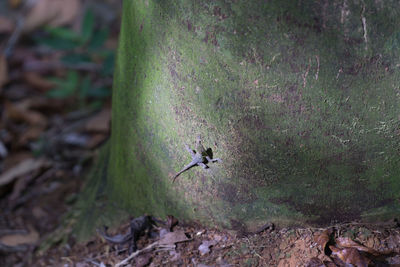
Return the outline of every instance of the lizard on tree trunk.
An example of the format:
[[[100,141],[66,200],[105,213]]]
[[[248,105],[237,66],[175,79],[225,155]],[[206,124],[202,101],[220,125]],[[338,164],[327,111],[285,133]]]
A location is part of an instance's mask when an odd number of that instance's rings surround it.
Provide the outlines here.
[[[175,174],[174,179],[173,177],[173,182],[175,182],[175,180],[179,175],[195,166],[200,166],[204,169],[208,169],[207,163],[214,162],[221,162],[222,160],[218,158],[212,159],[210,154],[204,147],[201,142],[201,138],[199,135],[196,139],[196,149],[195,151],[191,149],[190,149],[188,145],[185,145],[186,150],[191,154],[192,160],[189,164],[185,166],[182,170]]]

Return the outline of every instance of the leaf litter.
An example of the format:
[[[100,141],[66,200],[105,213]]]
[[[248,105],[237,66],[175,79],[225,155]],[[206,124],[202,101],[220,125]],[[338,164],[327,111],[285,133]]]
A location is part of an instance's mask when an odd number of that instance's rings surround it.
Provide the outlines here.
[[[272,231],[244,236],[234,231],[227,231],[204,227],[197,224],[186,224],[181,222],[176,225],[173,232],[169,232],[167,223],[156,229],[160,234],[164,228],[167,232],[161,237],[142,236],[138,241],[138,250],[130,255],[125,250],[121,250],[116,246],[109,246],[99,237],[95,237],[84,243],[71,243],[68,250],[69,259],[70,263],[82,262],[87,259],[106,266],[163,266],[294,266],[399,266],[400,262],[400,236],[399,229],[394,222],[385,226],[362,224],[358,223],[337,225],[325,229],[307,228],[276,228]],[[66,249],[54,247],[46,252],[46,260],[39,266],[45,266],[51,259],[59,265],[68,263],[57,256]],[[337,233],[354,232],[354,239],[341,236]],[[114,233],[124,233],[125,223],[123,228],[114,229]],[[373,246],[369,247],[363,244],[372,244],[370,240],[374,240]],[[365,236],[365,229],[369,229],[370,233]],[[92,266],[88,264],[83,266]]]
[[[109,137],[110,117],[110,88],[113,65],[112,52],[117,42],[116,35],[112,36],[104,29],[99,29],[93,15],[83,7],[81,0],[37,0],[31,1],[0,1],[1,10],[0,17],[0,32],[4,38],[0,40],[0,208],[0,266],[42,266],[39,248],[66,244],[71,231],[71,224],[66,222],[67,213],[71,208],[82,185],[84,172],[88,169],[97,148]],[[64,58],[74,58],[69,53],[79,54],[87,45],[98,54],[86,53],[80,60],[85,56],[90,62],[64,62]],[[75,34],[79,39],[70,50],[66,51],[57,46],[69,41],[61,38],[60,34]],[[50,97],[48,93],[61,88],[71,90],[72,94],[56,99]],[[49,36],[58,41],[51,47],[43,45]],[[107,8],[108,15],[114,12],[112,8]],[[104,69],[108,69],[108,73],[99,73]],[[68,257],[59,256],[69,262]],[[104,5],[95,1],[94,5]],[[53,266],[49,261],[45,266]],[[60,25],[70,25],[73,27],[65,27]],[[73,76],[73,83],[68,79]]]

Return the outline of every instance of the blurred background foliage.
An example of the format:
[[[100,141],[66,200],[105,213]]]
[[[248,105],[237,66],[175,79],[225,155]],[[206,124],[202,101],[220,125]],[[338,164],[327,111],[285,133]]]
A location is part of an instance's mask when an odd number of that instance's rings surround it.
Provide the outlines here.
[[[72,215],[70,211],[84,180],[85,173],[96,153],[96,149],[108,139],[111,119],[111,98],[114,64],[114,57],[119,33],[120,17],[122,1],[116,0],[2,0],[0,4],[0,209],[2,210],[1,229],[25,229],[19,234],[3,232],[0,236],[0,266],[11,266],[23,262],[28,266],[38,265],[29,263],[33,255],[27,256],[27,246],[38,247],[41,242],[49,245],[62,243],[66,241],[64,234],[71,232],[71,227],[60,224]],[[5,247],[8,250],[6,259],[1,257]],[[50,234],[55,230],[62,235]],[[42,242],[51,237],[50,242]],[[15,251],[23,253],[8,254]]]
[[[1,2],[0,23],[0,31],[3,59],[0,68],[7,70],[0,77],[0,85],[4,87],[14,80],[9,74],[12,68],[20,46],[32,46],[32,52],[29,57],[24,57],[21,62],[26,71],[33,72],[40,78],[45,78],[47,82],[43,91],[47,97],[61,99],[73,99],[76,106],[81,108],[87,105],[98,110],[111,95],[112,79],[116,41],[120,5],[119,1],[88,1],[74,0],[70,1],[28,0],[10,0]],[[31,63],[32,55],[35,61]],[[112,30],[114,35],[109,34]],[[44,66],[48,62],[48,67]]]
[[[80,33],[65,27],[45,27],[43,34],[35,36],[35,42],[39,45],[47,47],[56,51],[65,51],[64,55],[60,58],[62,64],[72,69],[68,71],[65,77],[61,78],[54,77],[50,80],[57,86],[46,94],[50,97],[61,98],[74,97],[78,99],[81,106],[89,103],[95,107],[100,107],[103,101],[111,95],[111,88],[109,83],[104,85],[95,83],[96,77],[88,73],[81,73],[75,69],[81,66],[85,66],[94,70],[96,75],[100,75],[103,79],[112,77],[114,62],[114,50],[105,48],[104,44],[109,37],[109,30],[105,28],[96,29],[95,24],[95,18],[92,10],[88,9],[84,15],[81,26]]]

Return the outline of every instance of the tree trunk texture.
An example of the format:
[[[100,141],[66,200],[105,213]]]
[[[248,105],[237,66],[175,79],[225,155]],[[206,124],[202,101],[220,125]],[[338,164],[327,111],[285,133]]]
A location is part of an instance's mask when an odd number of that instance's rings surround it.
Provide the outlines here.
[[[125,0],[113,91],[112,135],[106,150],[108,156],[101,162],[104,174],[93,175],[89,184],[92,202],[101,194],[107,197],[108,208],[102,214],[121,208],[133,215],[147,213],[162,217],[171,214],[181,219],[230,228],[246,225],[250,230],[268,221],[281,225],[321,225],[352,220],[377,221],[389,219],[399,214],[400,198],[399,124],[400,114],[400,52],[400,5],[398,1],[347,0],[333,1],[289,0],[251,1],[247,0],[213,1],[183,0],[179,1]],[[173,184],[173,175],[190,162],[191,158],[184,145],[188,144],[192,149],[198,134],[202,137],[204,146],[211,149],[214,157],[221,158],[224,162],[210,163],[208,169],[194,167],[180,175]]]

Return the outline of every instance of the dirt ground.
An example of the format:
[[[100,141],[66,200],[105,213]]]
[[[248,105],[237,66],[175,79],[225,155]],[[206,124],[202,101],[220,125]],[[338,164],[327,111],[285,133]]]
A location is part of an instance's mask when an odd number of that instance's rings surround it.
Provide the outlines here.
[[[317,237],[321,236],[323,229],[298,228],[294,229],[285,228],[239,237],[237,233],[204,228],[199,226],[177,227],[174,231],[183,230],[192,240],[176,244],[176,249],[156,250],[140,255],[130,262],[130,266],[253,266],[352,266],[338,260],[338,258],[332,255],[328,256],[315,241]],[[350,236],[359,243],[382,253],[385,256],[370,257],[376,262],[368,264],[372,266],[400,266],[400,256],[395,254],[400,252],[400,234],[398,229],[388,228],[373,228],[355,224],[337,226],[334,235]],[[128,256],[126,251],[118,255],[114,249],[96,237],[95,239],[85,244],[73,246],[71,250],[71,255],[62,259],[58,254],[58,259],[69,266],[73,266],[72,261],[77,266],[93,266],[95,262],[113,266]],[[357,259],[349,257],[343,258],[355,266],[364,266]],[[39,261],[42,267],[49,263],[54,254],[49,253],[45,260]],[[139,250],[155,240],[141,240]],[[202,244],[210,250],[200,248]],[[320,265],[315,258],[320,259]],[[313,263],[312,259],[317,262]]]
[[[115,245],[107,242],[99,236],[95,236],[87,242],[81,243],[75,243],[72,238],[65,245],[53,247],[41,254],[35,254],[34,246],[30,247],[29,253],[21,252],[10,254],[3,260],[3,266],[145,266],[241,266],[400,266],[400,228],[396,221],[381,225],[367,225],[355,223],[344,224],[322,229],[312,228],[293,228],[269,229],[257,234],[250,234],[206,228],[199,225],[179,225],[173,228],[173,233],[179,234],[185,233],[185,241],[174,239],[166,246],[156,246],[149,250],[145,249],[159,240],[159,234],[167,231],[161,227],[153,233],[154,237],[142,236],[138,242],[138,251],[142,251],[125,265],[117,265],[128,257],[127,245]],[[130,223],[126,223],[110,232],[114,234],[125,233]]]
[[[270,227],[256,234],[214,229],[191,224],[178,224],[169,235],[172,239],[166,243],[146,249],[168,233],[166,226],[160,223],[152,232],[151,238],[146,235],[141,236],[137,243],[139,254],[124,265],[117,265],[129,256],[128,245],[117,245],[109,243],[98,235],[83,243],[77,243],[72,236],[68,234],[68,227],[64,226],[60,228],[65,212],[71,208],[70,203],[78,193],[82,180],[78,177],[71,176],[69,172],[60,172],[58,179],[44,181],[34,184],[25,192],[24,196],[32,196],[29,201],[12,210],[7,208],[9,204],[6,197],[0,201],[2,212],[0,229],[24,229],[28,232],[1,233],[0,241],[10,243],[13,239],[16,244],[25,242],[20,251],[0,253],[0,266],[68,266],[72,267],[99,266],[196,266],[200,267],[211,266],[360,266],[400,266],[400,224],[395,220],[377,225],[370,225],[353,222],[325,228],[280,228]],[[58,239],[48,250],[40,251],[40,244],[45,243],[60,231],[65,231],[65,236],[71,236],[66,243]],[[116,229],[109,230],[109,235],[124,234],[129,227],[129,221],[125,221]],[[40,188],[52,188],[57,188],[46,193]],[[178,237],[184,233],[184,238]]]

